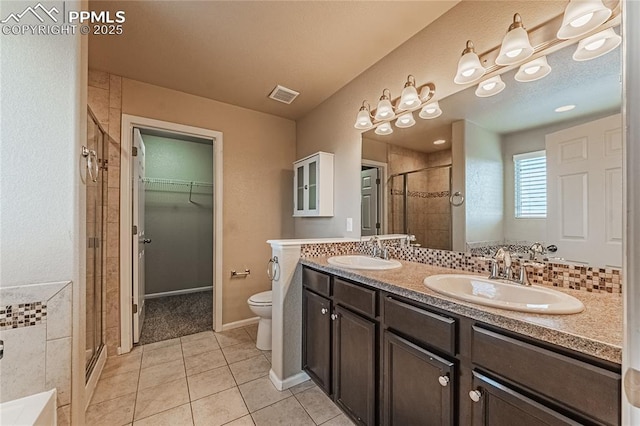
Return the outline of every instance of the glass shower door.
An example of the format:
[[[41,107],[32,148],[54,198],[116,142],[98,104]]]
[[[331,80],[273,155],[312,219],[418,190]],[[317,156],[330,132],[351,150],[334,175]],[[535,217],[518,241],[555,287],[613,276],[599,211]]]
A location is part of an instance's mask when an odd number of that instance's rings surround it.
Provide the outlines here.
[[[83,148],[86,164],[85,186],[86,190],[86,341],[85,349],[86,377],[87,381],[104,345],[104,306],[105,290],[104,281],[105,275],[103,245],[105,228],[103,224],[105,220],[107,183],[103,171],[105,163],[104,158],[106,134],[101,128],[90,109],[87,116],[87,135],[86,144]]]

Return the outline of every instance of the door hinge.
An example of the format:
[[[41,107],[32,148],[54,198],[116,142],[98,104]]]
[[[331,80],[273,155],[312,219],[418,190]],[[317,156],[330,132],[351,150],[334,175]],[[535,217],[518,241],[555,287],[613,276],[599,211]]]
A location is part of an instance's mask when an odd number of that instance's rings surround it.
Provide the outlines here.
[[[132,156],[135,157],[138,155],[138,148],[136,147],[132,147]]]
[[[381,181],[378,177],[376,180],[376,184],[379,185],[380,185]]]
[[[135,225],[133,225],[132,229],[132,233],[133,235],[137,235],[138,231],[137,226]]]
[[[133,314],[136,314],[138,311],[138,305],[136,304],[132,304],[132,310]]]

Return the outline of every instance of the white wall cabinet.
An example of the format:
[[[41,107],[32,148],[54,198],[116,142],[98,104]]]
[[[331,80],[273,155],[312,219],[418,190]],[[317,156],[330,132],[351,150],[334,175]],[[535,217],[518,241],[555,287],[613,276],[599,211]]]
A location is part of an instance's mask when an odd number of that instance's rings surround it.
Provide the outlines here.
[[[293,217],[328,217],[333,216],[334,190],[333,186],[334,166],[334,155],[330,153],[320,152],[299,160],[294,163],[294,206]]]

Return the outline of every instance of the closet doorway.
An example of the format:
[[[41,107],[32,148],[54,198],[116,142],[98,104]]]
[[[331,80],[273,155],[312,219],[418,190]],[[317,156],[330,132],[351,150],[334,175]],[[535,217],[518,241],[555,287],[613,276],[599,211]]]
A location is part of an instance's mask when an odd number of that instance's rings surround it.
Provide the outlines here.
[[[122,167],[121,190],[121,219],[121,247],[123,260],[121,282],[122,302],[121,352],[128,352],[134,343],[146,344],[221,327],[221,223],[222,133],[137,117],[123,115],[123,162],[129,151],[129,167]],[[129,229],[129,236],[125,239],[123,234]]]

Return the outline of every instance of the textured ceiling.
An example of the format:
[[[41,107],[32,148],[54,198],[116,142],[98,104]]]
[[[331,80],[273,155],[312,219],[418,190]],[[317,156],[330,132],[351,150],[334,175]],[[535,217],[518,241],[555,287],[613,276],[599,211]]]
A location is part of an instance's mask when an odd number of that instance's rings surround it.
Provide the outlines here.
[[[90,1],[90,9],[127,12],[123,35],[89,36],[89,67],[129,78],[292,119],[302,117],[342,87],[455,5],[457,1],[161,1]],[[266,98],[277,83],[302,93],[292,104],[286,105]]]

